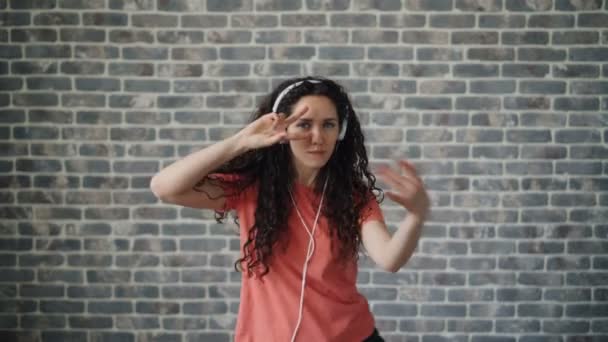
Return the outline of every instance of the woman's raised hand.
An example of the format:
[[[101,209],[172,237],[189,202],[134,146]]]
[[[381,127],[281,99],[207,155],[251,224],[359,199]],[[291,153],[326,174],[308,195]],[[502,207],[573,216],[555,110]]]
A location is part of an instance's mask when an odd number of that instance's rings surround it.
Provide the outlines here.
[[[240,142],[248,149],[255,149],[270,146],[279,142],[285,142],[288,140],[294,140],[305,139],[310,135],[306,133],[287,133],[287,127],[307,112],[308,107],[304,106],[299,110],[288,117],[282,113],[268,113],[263,115],[248,125],[237,133]]]
[[[415,166],[410,162],[406,160],[400,160],[398,163],[402,173],[393,170],[387,166],[378,168],[377,174],[392,188],[384,193],[392,200],[401,205],[408,210],[410,214],[414,215],[423,220],[426,218],[430,207],[430,200],[423,182],[417,173]]]

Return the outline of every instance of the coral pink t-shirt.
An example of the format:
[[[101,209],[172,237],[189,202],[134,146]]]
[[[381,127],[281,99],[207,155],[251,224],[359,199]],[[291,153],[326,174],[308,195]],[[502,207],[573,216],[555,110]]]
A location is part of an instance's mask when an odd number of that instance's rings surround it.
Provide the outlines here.
[[[320,342],[325,341],[362,341],[373,333],[375,323],[366,298],[358,292],[356,285],[358,267],[356,261],[351,261],[346,265],[336,260],[337,249],[330,249],[328,222],[321,214],[315,234],[315,251],[308,265],[302,317],[296,340]],[[309,241],[309,236],[296,211],[292,210],[288,219],[289,244],[287,249],[275,248],[269,266],[270,271],[262,278],[243,274],[239,310],[235,334],[235,342],[289,342],[298,320],[303,269]],[[254,222],[257,199],[257,186],[253,185],[238,195],[226,198],[226,210],[236,210],[239,218],[241,250],[247,239],[247,232]],[[311,188],[296,183],[292,190],[297,206],[310,230],[312,230],[320,198]],[[384,221],[383,215],[377,202],[372,198],[362,212],[360,219],[361,223],[373,220]]]

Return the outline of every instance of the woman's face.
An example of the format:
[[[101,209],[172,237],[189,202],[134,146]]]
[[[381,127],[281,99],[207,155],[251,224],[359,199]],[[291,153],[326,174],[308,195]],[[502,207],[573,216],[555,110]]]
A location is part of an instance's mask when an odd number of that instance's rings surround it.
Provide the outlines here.
[[[305,107],[309,109],[296,121],[290,125],[287,129],[289,133],[308,133],[308,138],[300,140],[290,140],[289,143],[292,154],[293,161],[299,174],[305,174],[317,171],[325,165],[330,158],[334,150],[339,134],[339,120],[335,105],[328,97],[320,95],[311,95],[300,98],[293,107],[292,114]]]

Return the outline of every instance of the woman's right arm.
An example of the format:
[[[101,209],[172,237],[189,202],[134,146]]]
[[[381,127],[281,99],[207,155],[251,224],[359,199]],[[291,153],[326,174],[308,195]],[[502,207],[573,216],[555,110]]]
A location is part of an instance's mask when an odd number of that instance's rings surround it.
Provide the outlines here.
[[[188,207],[220,210],[224,208],[225,202],[224,190],[211,182],[205,177],[210,173],[229,161],[250,150],[269,146],[286,139],[294,140],[307,138],[305,135],[287,135],[286,127],[305,113],[306,108],[286,118],[283,114],[269,113],[262,116],[231,137],[213,144],[189,155],[169,165],[152,177],[150,184],[151,190],[161,201]]]
[[[225,201],[222,189],[216,185],[212,185],[205,177],[220,166],[247,151],[247,147],[237,134],[191,154],[179,160],[164,168],[151,179],[150,186],[151,190],[160,201],[189,207],[219,210],[224,207]]]

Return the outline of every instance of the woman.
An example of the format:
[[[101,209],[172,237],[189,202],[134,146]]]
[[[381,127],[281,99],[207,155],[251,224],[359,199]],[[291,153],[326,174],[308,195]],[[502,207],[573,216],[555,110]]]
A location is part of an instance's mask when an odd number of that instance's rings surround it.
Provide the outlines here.
[[[343,88],[329,79],[307,77],[285,81],[263,100],[250,123],[234,136],[191,154],[163,169],[151,180],[151,189],[162,201],[190,207],[214,209],[219,222],[229,210],[237,211],[242,253],[235,266],[247,275],[242,277],[241,300],[235,335],[236,342],[278,341],[384,341],[378,334],[367,300],[356,289],[358,249],[362,243],[372,260],[384,270],[396,272],[405,264],[415,249],[429,206],[428,195],[412,164],[403,160],[399,163],[403,174],[386,167],[376,171],[392,189],[387,196],[407,209],[408,215],[393,236],[388,232],[377,199],[382,193],[375,185],[375,177],[368,169],[368,160],[359,121]]]

